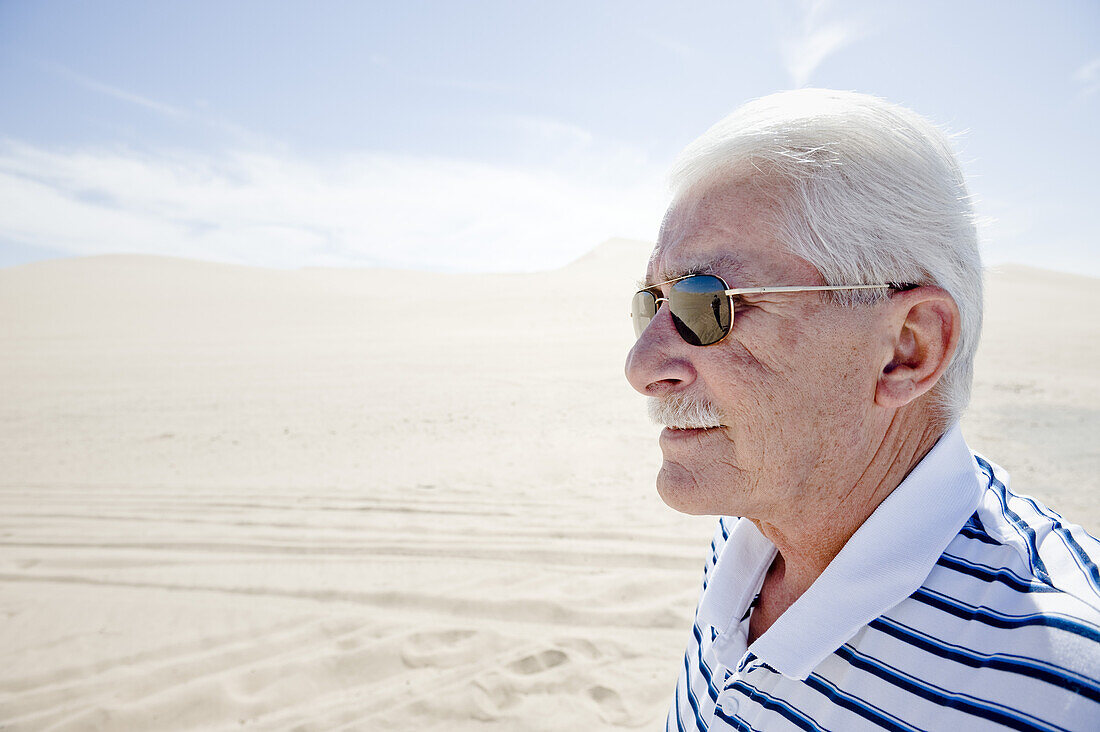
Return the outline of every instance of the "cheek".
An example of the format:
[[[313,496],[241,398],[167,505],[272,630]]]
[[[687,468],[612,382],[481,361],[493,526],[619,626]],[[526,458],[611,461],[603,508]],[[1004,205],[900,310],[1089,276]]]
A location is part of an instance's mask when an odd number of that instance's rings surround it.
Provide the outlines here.
[[[820,330],[815,320],[776,321],[766,343],[742,342],[739,350],[729,356],[737,364],[736,379],[725,382],[721,388],[723,405],[733,417],[738,459],[747,463],[765,464],[771,461],[810,458],[819,453],[820,443],[831,441],[843,425],[860,421],[863,408],[873,402],[876,379],[861,348],[852,344],[850,334],[842,334],[825,319]]]
[[[862,428],[874,403],[877,374],[872,357],[861,344],[853,343],[851,335],[824,342],[820,341],[807,358],[808,368],[803,363],[799,378],[789,384],[789,393],[795,401],[788,406],[792,411],[790,425],[803,431],[803,440],[821,446],[845,444],[853,439],[853,434]]]
[[[850,329],[819,315],[815,318],[785,322],[776,329],[775,361],[778,365],[775,370],[789,375],[792,384],[805,386],[817,392],[827,400],[842,393],[853,391],[853,387],[867,380],[869,360],[865,346]]]
[[[724,370],[720,371],[713,391],[724,395],[724,400],[739,412],[749,412],[759,417],[760,413],[782,409],[787,397],[792,396],[792,385],[796,387],[804,382],[807,337],[804,328],[779,321],[778,326],[767,333],[767,338],[747,338],[733,342],[724,354]]]
[[[829,342],[815,324],[809,320],[789,318],[778,320],[774,329],[772,351],[776,370],[785,373],[801,373],[813,370],[805,367],[813,362],[823,346],[828,346]]]

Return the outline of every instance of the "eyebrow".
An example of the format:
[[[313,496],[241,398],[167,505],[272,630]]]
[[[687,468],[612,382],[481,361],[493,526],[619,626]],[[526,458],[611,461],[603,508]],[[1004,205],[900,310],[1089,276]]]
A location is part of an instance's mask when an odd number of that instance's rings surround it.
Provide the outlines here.
[[[638,289],[648,289],[653,287],[657,284],[693,275],[702,274],[731,275],[722,277],[728,281],[732,279],[739,283],[746,281],[744,276],[745,270],[744,265],[737,259],[730,255],[719,255],[719,256],[696,261],[689,260],[667,269],[662,269],[658,274],[656,280],[652,281],[648,278],[637,282]]]

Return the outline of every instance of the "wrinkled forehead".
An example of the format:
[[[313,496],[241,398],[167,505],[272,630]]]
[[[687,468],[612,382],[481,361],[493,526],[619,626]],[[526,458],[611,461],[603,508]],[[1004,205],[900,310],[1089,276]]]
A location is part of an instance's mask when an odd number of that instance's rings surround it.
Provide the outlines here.
[[[649,259],[646,276],[647,285],[664,282],[691,274],[719,274],[732,281],[744,282],[754,278],[754,273],[766,268],[769,260],[785,251],[776,241],[770,213],[776,201],[769,191],[753,181],[736,181],[709,186],[684,194],[672,203],[662,221],[657,243]]]
[[[709,274],[720,276],[729,284],[739,284],[756,283],[750,266],[745,264],[738,256],[731,254],[700,254],[671,257],[658,257],[658,249],[654,249],[644,282],[639,283],[639,288],[644,289],[692,275]]]

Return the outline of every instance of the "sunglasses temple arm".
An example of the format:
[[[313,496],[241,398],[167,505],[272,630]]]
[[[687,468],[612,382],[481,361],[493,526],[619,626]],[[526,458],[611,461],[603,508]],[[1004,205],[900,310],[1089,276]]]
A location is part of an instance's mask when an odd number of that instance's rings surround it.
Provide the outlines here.
[[[725,295],[732,296],[746,294],[761,294],[777,292],[796,292],[853,290],[870,289],[895,289],[898,285],[892,284],[848,286],[780,286],[745,288],[729,289],[724,291]]]

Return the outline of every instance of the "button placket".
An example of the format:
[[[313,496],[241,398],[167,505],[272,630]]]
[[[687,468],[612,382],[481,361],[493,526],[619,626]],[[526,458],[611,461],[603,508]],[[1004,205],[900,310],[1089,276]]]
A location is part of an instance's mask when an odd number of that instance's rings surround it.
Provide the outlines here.
[[[725,673],[724,688],[719,692],[717,703],[722,712],[728,716],[735,716],[738,711],[742,697],[742,693],[733,686],[746,677],[746,656],[738,665],[736,669],[727,669]]]

